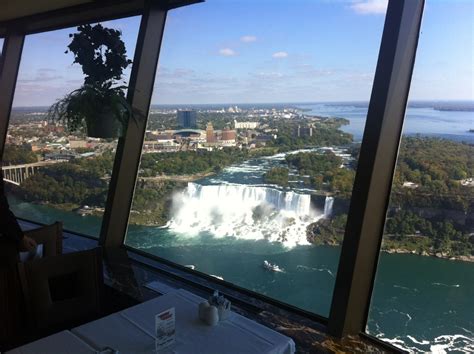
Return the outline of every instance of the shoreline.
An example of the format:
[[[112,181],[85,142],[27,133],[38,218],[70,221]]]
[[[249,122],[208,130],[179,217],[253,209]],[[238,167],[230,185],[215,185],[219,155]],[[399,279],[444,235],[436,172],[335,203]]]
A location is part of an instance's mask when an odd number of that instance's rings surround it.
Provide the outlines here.
[[[453,261],[460,261],[470,263],[474,263],[474,256],[451,256],[440,253],[434,253],[436,254],[426,252],[420,253],[415,251],[411,251],[407,249],[399,248],[395,248],[391,249],[384,249],[380,251],[389,254],[411,254],[419,256],[427,257],[431,257],[435,258],[448,260]]]
[[[152,177],[139,177],[140,180],[147,181],[171,181],[188,182],[192,182],[202,178],[208,177],[216,174],[216,172],[201,172],[203,173],[198,173],[190,175],[163,175]]]
[[[379,251],[388,254],[408,254],[420,256],[425,257],[431,257],[439,259],[443,259],[453,261],[459,261],[469,263],[474,263],[474,256],[451,256],[440,253],[429,253],[425,251],[421,253],[415,251],[402,248],[394,248],[390,249],[382,249]],[[21,201],[24,202],[44,206],[50,207],[59,210],[64,211],[68,211],[76,213],[79,215],[84,216],[79,213],[80,208],[67,208],[66,205],[46,203],[37,203],[25,201]],[[91,207],[89,210],[93,212],[85,215],[89,216],[100,217],[102,213],[99,210],[103,208],[95,207]],[[308,240],[311,246],[322,246],[341,247],[341,243],[334,244],[324,243],[320,244],[316,244]],[[140,224],[140,226],[147,227],[153,227],[162,226],[164,225],[150,224]]]
[[[454,261],[459,261],[471,263],[474,263],[474,255],[465,255],[453,256],[445,254],[438,252],[434,253],[425,251],[419,252],[415,250],[412,250],[401,247],[395,247],[391,248],[381,248],[379,252],[389,254],[410,254],[425,257],[430,257]],[[314,242],[314,239],[307,237],[307,241],[313,246],[324,246],[341,247],[342,243],[333,239],[333,243],[329,240],[324,240],[320,243]]]

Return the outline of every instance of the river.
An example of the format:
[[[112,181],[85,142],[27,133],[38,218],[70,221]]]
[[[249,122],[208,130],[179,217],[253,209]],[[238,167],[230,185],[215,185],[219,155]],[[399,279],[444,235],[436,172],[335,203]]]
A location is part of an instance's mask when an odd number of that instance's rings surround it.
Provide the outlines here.
[[[415,135],[420,134],[426,136],[438,137],[458,141],[462,141],[470,143],[474,143],[474,133],[468,131],[474,129],[474,111],[445,111],[432,108],[433,104],[429,103],[424,106],[419,104],[415,106],[410,106],[407,108],[403,131],[405,135]],[[317,104],[301,104],[297,106],[306,110],[306,114],[312,114],[323,117],[342,117],[349,120],[350,124],[341,128],[346,132],[353,134],[354,140],[361,141],[365,125],[368,108],[367,104],[356,103],[352,104],[346,103],[319,103]],[[471,101],[470,106],[474,105]]]

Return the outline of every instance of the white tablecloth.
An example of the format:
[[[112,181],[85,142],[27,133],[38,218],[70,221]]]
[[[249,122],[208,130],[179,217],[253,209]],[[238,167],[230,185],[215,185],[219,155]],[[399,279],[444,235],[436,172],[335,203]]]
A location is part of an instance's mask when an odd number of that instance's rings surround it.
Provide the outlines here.
[[[228,319],[212,327],[203,324],[198,318],[198,305],[203,299],[191,293],[181,289],[175,291],[109,316],[73,329],[73,333],[87,341],[96,348],[108,346],[117,350],[121,353],[140,353],[153,352],[155,343],[154,344],[155,314],[175,306],[176,316],[176,343],[170,352],[178,354],[197,354],[201,353],[210,354],[229,354],[233,353],[244,354],[248,353],[265,354],[290,354],[295,352],[295,346],[293,340],[279,333],[235,313]]]
[[[43,354],[47,353],[66,354],[74,353],[75,354],[92,354],[96,352],[93,348],[69,331],[63,331],[56,334],[41,339],[10,351],[6,354]]]

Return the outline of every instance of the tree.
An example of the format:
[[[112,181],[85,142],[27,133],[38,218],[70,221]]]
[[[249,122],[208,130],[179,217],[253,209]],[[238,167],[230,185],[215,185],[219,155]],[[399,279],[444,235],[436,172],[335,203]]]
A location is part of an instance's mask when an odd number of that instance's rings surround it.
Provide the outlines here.
[[[32,149],[27,146],[22,146],[7,144],[5,147],[3,156],[2,160],[4,165],[13,165],[22,164],[33,163],[38,161],[37,155],[30,150]]]

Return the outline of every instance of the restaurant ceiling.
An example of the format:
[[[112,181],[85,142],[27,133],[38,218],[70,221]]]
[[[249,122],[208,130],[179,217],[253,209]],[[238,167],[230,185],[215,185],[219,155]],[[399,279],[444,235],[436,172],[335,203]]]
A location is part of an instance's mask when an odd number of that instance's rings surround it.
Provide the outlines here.
[[[94,2],[94,0],[2,0],[0,3],[0,22],[5,21],[12,20],[24,17],[43,13],[82,4]]]

